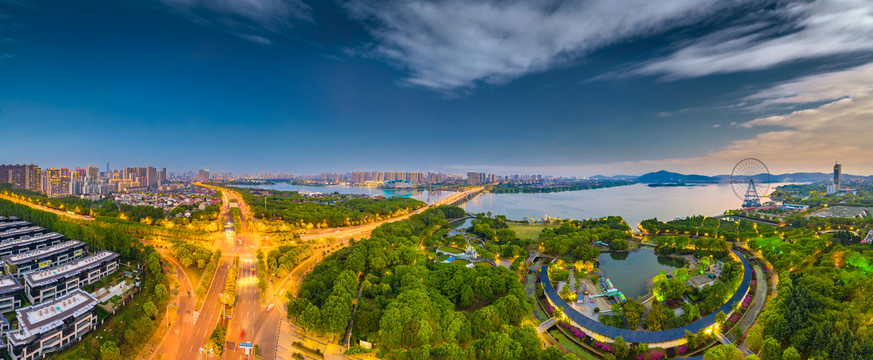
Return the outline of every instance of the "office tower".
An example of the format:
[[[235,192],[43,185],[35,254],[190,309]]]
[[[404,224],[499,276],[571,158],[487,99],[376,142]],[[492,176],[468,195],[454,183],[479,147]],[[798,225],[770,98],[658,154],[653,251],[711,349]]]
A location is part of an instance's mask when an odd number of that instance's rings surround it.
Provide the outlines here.
[[[199,172],[199,180],[202,181],[208,181],[209,179],[209,170],[207,169],[201,169]]]
[[[834,167],[834,175],[833,182],[836,188],[836,191],[840,191],[842,189],[841,180],[841,164],[837,163],[836,163]]]
[[[94,166],[87,166],[87,176],[90,181],[95,181],[99,178],[98,168]]]
[[[20,188],[35,191],[40,191],[41,187],[40,168],[33,164],[25,165],[18,165],[4,164],[0,166],[0,183],[8,183],[12,184],[13,188]]]

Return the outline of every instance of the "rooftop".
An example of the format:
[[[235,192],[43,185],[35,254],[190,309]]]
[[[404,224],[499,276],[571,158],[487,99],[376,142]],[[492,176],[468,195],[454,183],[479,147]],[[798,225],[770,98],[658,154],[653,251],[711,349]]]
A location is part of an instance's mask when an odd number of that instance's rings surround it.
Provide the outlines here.
[[[77,240],[71,240],[53,246],[39,249],[24,253],[9,256],[3,259],[8,264],[14,264],[26,262],[36,259],[42,258],[77,247],[82,247],[86,244]]]
[[[9,332],[9,337],[12,342],[26,341],[29,337],[43,333],[54,329],[62,325],[64,319],[81,315],[91,310],[97,305],[98,301],[88,293],[80,289],[76,289],[52,301],[23,308],[16,310],[17,318],[19,322],[19,331]]]
[[[45,230],[44,228],[37,226],[32,226],[28,227],[7,230],[0,233],[0,237],[7,237],[16,235],[21,234],[25,234],[37,232]]]
[[[60,278],[64,278],[90,268],[115,259],[119,257],[119,254],[109,251],[104,250],[90,256],[78,260],[74,262],[50,268],[45,270],[28,273],[24,275],[25,282],[31,286],[38,286],[50,283]]]
[[[19,238],[10,239],[0,242],[0,249],[10,246],[37,241],[45,239],[49,239],[60,238],[64,236],[58,233],[52,232],[54,233],[49,233],[33,235],[26,235]]]
[[[4,222],[0,223],[0,229],[19,227],[29,225],[32,223],[25,221],[13,221],[11,222]]]
[[[4,294],[10,292],[18,291],[23,289],[23,287],[14,276],[10,275],[2,275],[0,278],[0,294]]]

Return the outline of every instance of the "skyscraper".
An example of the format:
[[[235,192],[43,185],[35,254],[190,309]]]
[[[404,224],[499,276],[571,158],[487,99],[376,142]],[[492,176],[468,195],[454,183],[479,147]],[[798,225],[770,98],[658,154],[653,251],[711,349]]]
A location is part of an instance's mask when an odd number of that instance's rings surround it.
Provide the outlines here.
[[[840,191],[842,189],[841,182],[841,164],[837,163],[836,163],[834,167],[834,177],[833,182],[836,188],[836,191]]]
[[[208,181],[209,179],[209,170],[207,169],[201,169],[199,172],[199,179],[202,181]]]

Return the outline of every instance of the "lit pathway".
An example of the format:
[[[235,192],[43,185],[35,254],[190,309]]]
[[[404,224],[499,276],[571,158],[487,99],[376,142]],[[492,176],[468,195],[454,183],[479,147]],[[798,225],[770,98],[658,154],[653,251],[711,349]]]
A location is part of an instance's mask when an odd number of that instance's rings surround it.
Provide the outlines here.
[[[553,317],[549,319],[540,324],[537,328],[538,332],[542,333],[546,331],[547,330],[556,323],[557,319]]]

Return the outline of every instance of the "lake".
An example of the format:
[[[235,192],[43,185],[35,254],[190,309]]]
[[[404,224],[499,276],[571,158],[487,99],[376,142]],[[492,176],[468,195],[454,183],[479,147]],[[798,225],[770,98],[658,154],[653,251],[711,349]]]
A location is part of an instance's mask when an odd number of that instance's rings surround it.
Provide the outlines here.
[[[337,192],[341,194],[357,194],[373,196],[392,197],[409,197],[429,203],[434,203],[455,193],[454,191],[429,190],[399,189],[387,189],[367,187],[355,187],[342,185],[332,186],[319,186],[293,185],[285,183],[277,183],[270,185],[263,185],[241,186],[239,187],[246,187],[273,190],[288,191],[298,191],[302,193],[325,193],[325,194]]]
[[[675,269],[684,266],[683,260],[666,257],[660,257],[650,248],[641,248],[627,252],[604,252],[599,255],[600,269],[603,275],[611,280],[614,286],[629,299],[635,298],[647,294],[649,281],[662,270],[669,274]]]
[[[554,218],[588,219],[612,215],[621,215],[634,230],[642,220],[655,217],[663,221],[673,220],[678,217],[697,215],[713,216],[723,214],[725,210],[740,208],[742,201],[736,198],[727,184],[712,184],[677,187],[650,187],[645,184],[634,185],[597,189],[549,193],[509,194],[483,194],[461,206],[471,213],[490,212],[494,214],[505,215],[512,220]],[[771,188],[782,184],[774,184]]]
[[[644,184],[607,188],[549,193],[509,194],[499,194],[485,193],[460,206],[472,213],[491,212],[496,215],[506,215],[509,220],[540,219],[545,217],[581,219],[596,218],[612,215],[621,215],[634,230],[642,220],[655,217],[664,221],[673,220],[678,217],[697,215],[713,216],[723,214],[725,210],[739,208],[742,202],[734,196],[727,184],[712,184],[675,187],[650,187]],[[359,194],[388,197],[398,196],[414,198],[431,204],[456,193],[452,191],[395,189],[343,186],[318,186],[290,185],[285,182],[271,185],[256,185],[250,187],[266,189],[289,191],[300,191],[306,193],[326,193]],[[772,184],[771,189],[783,184]]]

